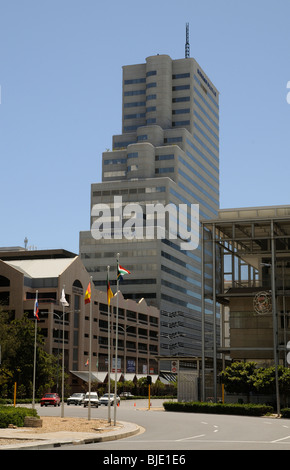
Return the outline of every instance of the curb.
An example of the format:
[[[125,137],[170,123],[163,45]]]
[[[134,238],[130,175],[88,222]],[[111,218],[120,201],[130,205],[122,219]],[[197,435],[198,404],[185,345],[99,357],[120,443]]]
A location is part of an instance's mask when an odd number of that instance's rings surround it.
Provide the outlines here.
[[[109,432],[100,436],[85,437],[81,437],[82,433],[78,433],[81,435],[79,439],[74,436],[73,438],[53,439],[47,439],[42,441],[38,438],[38,442],[23,442],[16,444],[11,444],[0,446],[0,450],[31,450],[50,449],[60,447],[66,445],[80,445],[87,444],[110,441],[126,438],[131,436],[137,434],[142,431],[142,427],[133,423],[118,422],[123,425],[123,429]],[[18,437],[17,439],[22,439]]]

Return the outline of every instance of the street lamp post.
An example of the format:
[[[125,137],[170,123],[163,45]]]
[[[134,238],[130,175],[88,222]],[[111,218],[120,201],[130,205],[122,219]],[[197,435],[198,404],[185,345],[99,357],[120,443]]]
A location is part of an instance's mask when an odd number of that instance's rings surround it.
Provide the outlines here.
[[[276,397],[277,412],[278,418],[280,415],[280,396],[279,392],[278,371],[279,358],[278,355],[278,333],[277,316],[276,293],[276,274],[275,270],[276,252],[275,248],[274,227],[273,219],[271,222],[271,262],[272,266],[271,273],[271,280],[272,302],[272,310],[273,332],[273,341],[275,372]]]
[[[62,315],[63,321],[63,330],[62,349],[62,393],[61,412],[61,417],[64,417],[64,331],[65,317],[65,307],[69,306],[68,302],[66,301],[65,294],[65,286],[63,286],[62,295],[60,301],[60,302],[62,305],[63,311]]]
[[[111,385],[110,380],[111,380],[110,376],[111,372],[111,328],[110,307],[110,300],[108,296],[108,423],[111,424],[111,408],[109,403],[110,401],[110,393]],[[107,266],[107,277],[109,283],[109,276],[110,266]]]
[[[116,319],[116,329],[115,348],[115,378],[114,397],[114,426],[116,426],[116,407],[117,387],[117,377],[118,357],[118,311],[119,305],[118,301],[119,287],[119,279],[117,276],[117,300]],[[119,266],[119,252],[117,255],[117,263]],[[109,395],[109,399],[110,401],[110,397]]]
[[[57,394],[59,391],[59,351],[60,333],[60,329],[58,325],[58,349],[57,356],[58,360],[57,369],[57,384],[56,382]],[[60,321],[62,317],[62,315],[60,315],[54,312],[52,312],[59,320]]]
[[[119,328],[120,328],[123,330],[125,338],[124,341],[124,375],[125,375],[127,370],[126,363],[126,346],[127,334],[127,330],[133,326],[133,327],[137,326],[135,327],[142,325],[138,322],[131,325],[123,326],[119,324],[118,327]],[[136,339],[138,335],[138,334],[136,331]],[[116,327],[116,322],[115,324],[115,329]]]

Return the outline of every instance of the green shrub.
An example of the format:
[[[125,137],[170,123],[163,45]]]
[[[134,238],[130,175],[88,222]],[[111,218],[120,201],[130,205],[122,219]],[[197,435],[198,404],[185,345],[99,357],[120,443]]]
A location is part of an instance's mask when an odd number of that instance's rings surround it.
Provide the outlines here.
[[[202,413],[225,414],[237,415],[252,416],[262,416],[269,413],[273,413],[273,407],[265,405],[243,404],[224,404],[218,403],[196,402],[173,402],[168,401],[163,403],[163,405],[166,411],[177,411],[181,412]]]
[[[281,417],[284,418],[290,418],[290,408],[285,408],[281,409]]]
[[[21,407],[5,406],[0,406],[0,428],[7,428],[10,423],[19,427],[24,427],[24,422],[25,416],[38,417],[37,412],[35,409]]]

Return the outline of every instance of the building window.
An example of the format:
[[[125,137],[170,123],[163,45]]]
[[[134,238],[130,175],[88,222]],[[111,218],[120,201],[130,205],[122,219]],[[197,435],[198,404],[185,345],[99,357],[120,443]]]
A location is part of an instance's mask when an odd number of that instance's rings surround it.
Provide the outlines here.
[[[112,171],[110,172],[104,172],[104,178],[109,177],[118,177],[122,176],[121,177],[126,175],[125,171]]]
[[[0,276],[0,287],[9,287],[10,285],[10,281],[7,277],[3,276]]]
[[[156,82],[153,82],[146,84],[146,88],[153,88],[157,86]]]
[[[104,160],[104,165],[119,164],[125,164],[126,162],[126,158],[115,158],[117,159],[112,159]],[[95,195],[95,194],[96,193],[92,194]]]
[[[172,79],[173,79],[189,78],[190,77],[190,73],[179,73],[181,74],[176,74],[172,75]]]
[[[185,126],[190,125],[190,120],[184,120],[186,121],[181,121],[173,122],[172,125],[174,127]]]
[[[142,102],[136,102],[126,103],[124,104],[124,108],[128,108],[135,107],[144,106],[146,105],[145,101],[140,101]]]
[[[124,80],[124,84],[126,85],[140,83],[145,83],[146,81],[146,79],[144,78],[135,78],[137,79],[132,79]]]
[[[138,169],[138,165],[131,165],[127,167],[127,171],[137,171]]]
[[[10,294],[7,290],[7,292],[0,292],[0,305],[5,305],[5,306],[9,305]]]
[[[190,97],[188,96],[184,97],[180,97],[174,98],[172,100],[173,103],[182,102],[186,102],[190,101]]]
[[[170,138],[164,138],[164,143],[169,143],[182,142],[182,137],[174,137]]]
[[[138,158],[138,152],[130,152],[132,153],[128,153],[127,158]]]
[[[125,121],[127,119],[143,118],[145,117],[146,113],[136,113],[134,114],[129,114],[124,116]]]
[[[146,135],[139,135],[137,138],[138,143],[140,141],[144,141],[148,139],[148,136]]]
[[[155,157],[155,161],[170,160],[174,159],[174,154],[169,154],[167,155],[156,155]]]
[[[190,109],[188,108],[185,108],[181,109],[177,109],[172,111],[173,116],[175,114],[183,114],[190,113]]]
[[[174,173],[174,167],[170,167],[168,168],[156,168],[155,170],[155,174],[171,173]]]
[[[124,127],[124,131],[127,132],[136,131],[138,127],[137,125],[132,125],[134,126],[126,126]]]
[[[172,91],[175,91],[186,90],[190,89],[190,85],[181,85],[177,86],[173,86],[172,88]]]
[[[133,90],[125,92],[124,91],[124,96],[133,96],[145,94],[145,90],[138,90],[132,91]]]

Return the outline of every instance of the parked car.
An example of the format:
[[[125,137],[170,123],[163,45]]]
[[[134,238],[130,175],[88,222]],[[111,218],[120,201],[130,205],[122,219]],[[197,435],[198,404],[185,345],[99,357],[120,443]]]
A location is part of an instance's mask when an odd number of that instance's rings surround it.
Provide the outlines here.
[[[90,399],[90,402],[91,406],[95,406],[97,409],[99,405],[98,393],[96,392],[91,392],[90,394],[87,392],[84,399],[84,407],[88,406]]]
[[[78,405],[82,405],[84,401],[85,395],[84,393],[74,393],[74,394],[70,396],[67,400],[67,405],[73,404]]]
[[[120,397],[129,397],[127,398],[131,397],[134,397],[134,395],[130,392],[122,392],[120,395]]]
[[[110,402],[111,407],[114,403],[114,394],[112,393],[110,394],[110,398],[108,393],[105,393],[100,399],[100,404],[102,404],[108,406],[109,402]],[[116,399],[116,403],[119,404],[120,402],[120,398],[117,394]]]
[[[46,406],[51,405],[56,406],[60,406],[60,398],[58,394],[56,393],[47,393],[41,398],[40,402],[40,406]]]

